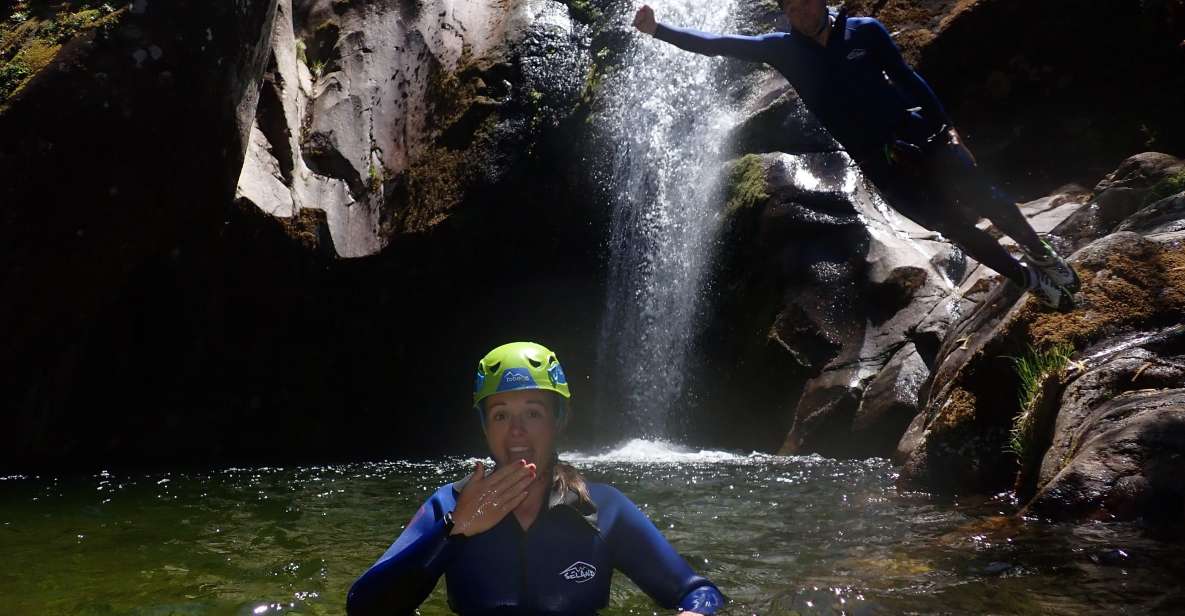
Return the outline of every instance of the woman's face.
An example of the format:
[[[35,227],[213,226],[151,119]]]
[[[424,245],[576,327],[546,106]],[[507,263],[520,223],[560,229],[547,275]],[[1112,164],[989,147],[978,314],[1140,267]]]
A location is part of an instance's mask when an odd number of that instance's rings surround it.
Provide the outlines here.
[[[486,420],[486,438],[491,454],[499,466],[506,465],[521,459],[536,464],[541,476],[549,467],[555,447],[555,441],[560,429],[556,416],[555,395],[545,390],[517,390],[492,395],[485,400],[484,409]]]

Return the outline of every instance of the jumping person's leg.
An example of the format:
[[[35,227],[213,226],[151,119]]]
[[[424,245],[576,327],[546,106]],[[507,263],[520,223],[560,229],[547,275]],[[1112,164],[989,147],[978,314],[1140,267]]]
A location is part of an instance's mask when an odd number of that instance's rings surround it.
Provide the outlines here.
[[[892,175],[884,169],[875,169],[867,173],[890,206],[923,227],[938,232],[961,249],[970,257],[1018,284],[1023,288],[1028,286],[1028,278],[1021,264],[989,234],[975,226],[975,221],[965,209],[953,203],[944,203],[932,178],[916,176]]]
[[[944,198],[956,205],[991,221],[999,230],[1012,239],[1028,254],[1042,254],[1045,250],[1044,244],[1017,205],[995,186],[990,181],[974,162],[966,157],[965,151],[951,147],[939,146],[940,150],[935,153],[938,173],[936,179],[941,188]]]
[[[936,153],[937,179],[945,198],[959,207],[969,210],[974,216],[987,218],[1003,233],[1017,242],[1024,253],[1026,265],[1044,271],[1057,285],[1065,287],[1071,293],[1078,289],[1079,281],[1075,272],[1056,252],[1048,243],[1042,241],[1014,201],[995,186],[961,148],[944,148]]]
[[[1013,257],[994,237],[976,226],[977,216],[961,204],[947,200],[936,174],[931,176],[908,176],[886,173],[887,169],[870,165],[872,171],[866,173],[894,209],[926,228],[939,232],[973,259],[1004,276],[1022,288],[1035,294],[1045,304],[1063,310],[1073,307],[1071,295],[1041,269],[1025,265]]]

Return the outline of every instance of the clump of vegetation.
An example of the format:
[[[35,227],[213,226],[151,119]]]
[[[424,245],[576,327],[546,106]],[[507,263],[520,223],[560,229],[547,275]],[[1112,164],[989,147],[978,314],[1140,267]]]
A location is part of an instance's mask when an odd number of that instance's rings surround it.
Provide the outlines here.
[[[54,60],[64,43],[89,30],[107,28],[120,19],[127,9],[116,9],[111,3],[97,0],[75,0],[56,3],[21,1],[13,3],[7,16],[0,21],[0,106],[24,87],[26,83]]]
[[[766,179],[764,166],[761,157],[755,154],[748,154],[732,163],[728,171],[726,202],[726,212],[730,215],[740,210],[756,206],[770,197],[766,192]]]
[[[326,64],[323,60],[316,60],[310,68],[313,75],[317,80],[322,77]]]
[[[1059,378],[1069,363],[1075,349],[1071,344],[1059,343],[1041,350],[1030,347],[1024,356],[1011,358],[1020,381],[1018,396],[1020,411],[1014,420],[1008,449],[1022,460],[1026,460],[1034,435],[1034,427],[1036,423],[1036,408],[1041,393],[1049,378]]]
[[[591,24],[598,20],[602,17],[602,13],[588,0],[568,0],[569,13],[572,18],[586,24]]]
[[[21,83],[29,76],[30,72],[27,66],[22,63],[14,61],[0,67],[0,101],[5,100],[16,88]]]
[[[299,61],[304,64],[308,65],[307,54],[307,47],[305,42],[301,39],[297,39],[295,47],[296,51],[296,56]]]
[[[368,179],[369,187],[372,192],[377,192],[382,189],[383,182],[385,174],[379,170],[379,166],[372,162],[369,167]]]
[[[1155,184],[1149,191],[1145,197],[1144,205],[1150,204],[1159,200],[1176,194],[1185,191],[1185,171],[1181,171],[1175,175],[1164,178]]]

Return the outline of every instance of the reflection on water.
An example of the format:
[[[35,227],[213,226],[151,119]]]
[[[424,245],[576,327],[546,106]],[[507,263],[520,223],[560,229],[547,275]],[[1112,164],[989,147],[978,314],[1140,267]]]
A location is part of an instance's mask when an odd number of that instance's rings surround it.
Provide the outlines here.
[[[884,461],[837,461],[822,458],[686,451],[661,443],[635,441],[613,453],[564,455],[595,481],[610,481],[637,502],[695,568],[712,578],[733,601],[725,614],[1021,614],[1184,613],[1185,556],[1178,545],[1148,539],[1134,526],[1101,523],[1073,526],[1014,521],[1007,500],[939,503],[923,495],[896,493],[894,469]],[[472,461],[451,457],[428,462],[396,462],[318,467],[231,469],[201,473],[134,474],[104,473],[72,481],[33,476],[0,478],[0,593],[9,614],[341,614],[348,585],[383,552],[421,502],[440,484],[464,476]],[[607,614],[650,614],[659,609],[618,574]],[[442,583],[420,613],[447,614]]]

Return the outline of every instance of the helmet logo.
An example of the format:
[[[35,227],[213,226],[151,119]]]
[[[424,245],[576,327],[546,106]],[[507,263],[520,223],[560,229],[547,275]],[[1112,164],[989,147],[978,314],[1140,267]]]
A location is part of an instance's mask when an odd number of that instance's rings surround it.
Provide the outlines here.
[[[504,372],[497,388],[498,392],[518,389],[529,388],[533,388],[537,386],[534,380],[526,368],[509,368]]]
[[[566,377],[560,364],[558,362],[548,369],[548,374],[552,383],[558,385],[567,384]]]

